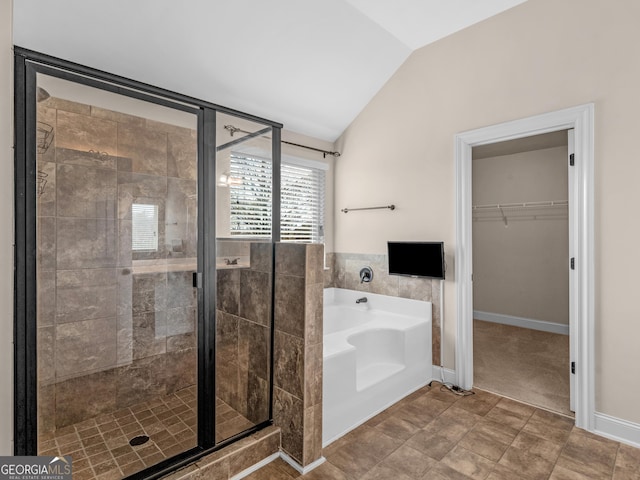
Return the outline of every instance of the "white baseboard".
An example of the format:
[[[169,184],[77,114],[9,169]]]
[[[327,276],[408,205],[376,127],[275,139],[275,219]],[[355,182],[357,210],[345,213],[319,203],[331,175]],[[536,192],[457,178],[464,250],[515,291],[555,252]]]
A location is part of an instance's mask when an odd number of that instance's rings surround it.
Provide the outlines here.
[[[513,326],[559,334],[569,335],[569,327],[568,325],[551,322],[520,317],[474,310],[473,313],[474,319]]]
[[[319,459],[304,467],[284,452],[280,450],[280,457],[287,463],[297,471],[301,474],[304,475],[324,463],[327,460],[323,457],[320,457]]]
[[[624,443],[640,449],[640,424],[634,423],[604,414],[596,412],[594,415],[594,428],[593,433],[606,437],[619,442]]]
[[[456,374],[454,370],[449,369],[434,365],[432,368],[433,374],[433,381],[443,382],[444,377],[444,383],[450,383],[456,385]]]
[[[297,471],[303,475],[311,471],[326,461],[327,460],[323,457],[308,465],[303,467],[283,451],[275,453],[237,474],[233,476],[230,480],[241,480],[270,463],[278,458],[282,458],[287,463]]]

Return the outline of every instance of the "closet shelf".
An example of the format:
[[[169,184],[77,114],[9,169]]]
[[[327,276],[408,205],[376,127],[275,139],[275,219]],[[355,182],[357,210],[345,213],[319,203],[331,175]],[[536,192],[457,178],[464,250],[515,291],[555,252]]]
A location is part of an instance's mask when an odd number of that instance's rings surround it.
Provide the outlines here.
[[[497,210],[506,210],[510,211],[515,210],[525,210],[545,208],[568,208],[568,200],[556,200],[554,201],[541,201],[535,202],[513,203],[498,204],[478,205],[471,206],[474,212]]]
[[[545,201],[514,203],[479,205],[472,206],[473,219],[486,221],[497,220],[501,220],[508,227],[508,219],[514,219],[523,220],[528,219],[535,220],[540,219],[565,218],[568,212],[568,200],[555,200],[553,201]]]

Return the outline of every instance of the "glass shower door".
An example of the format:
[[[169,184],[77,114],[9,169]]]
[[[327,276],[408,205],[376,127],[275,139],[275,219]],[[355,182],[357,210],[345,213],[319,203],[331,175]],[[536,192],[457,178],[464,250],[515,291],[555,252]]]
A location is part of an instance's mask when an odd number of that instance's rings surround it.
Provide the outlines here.
[[[198,300],[192,277],[198,266],[198,115],[40,73],[37,77],[36,216],[37,357],[38,455],[72,455],[74,479],[127,476],[197,446],[197,396]]]
[[[216,263],[217,287],[216,324],[216,416],[215,442],[219,443],[270,419],[273,261],[272,211],[273,207],[272,142],[272,130],[269,126],[225,113],[217,113],[216,120]]]

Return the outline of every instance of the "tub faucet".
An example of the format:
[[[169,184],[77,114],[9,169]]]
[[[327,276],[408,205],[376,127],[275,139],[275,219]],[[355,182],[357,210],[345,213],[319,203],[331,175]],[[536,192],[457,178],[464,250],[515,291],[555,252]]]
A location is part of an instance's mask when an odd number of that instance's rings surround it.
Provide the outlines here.
[[[368,301],[367,297],[363,297],[361,298],[360,298],[356,300],[356,304],[365,303]]]
[[[359,283],[370,283],[373,279],[373,270],[369,267],[364,267],[360,270],[359,274],[361,282]]]

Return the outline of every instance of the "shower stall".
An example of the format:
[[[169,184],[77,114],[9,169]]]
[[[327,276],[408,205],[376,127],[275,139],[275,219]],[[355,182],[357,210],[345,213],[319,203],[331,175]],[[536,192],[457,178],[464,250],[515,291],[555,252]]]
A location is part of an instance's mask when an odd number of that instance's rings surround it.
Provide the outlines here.
[[[72,456],[74,478],[148,478],[224,446],[272,423],[273,243],[278,240],[280,125],[218,106],[17,48],[16,53],[16,378],[15,455]],[[252,172],[234,173],[231,157],[260,158],[270,177],[272,188],[251,193]],[[232,213],[244,207],[251,216],[257,204],[267,215],[261,231],[247,236]],[[241,125],[243,132],[224,129],[229,124]],[[244,185],[242,199],[232,186]]]

